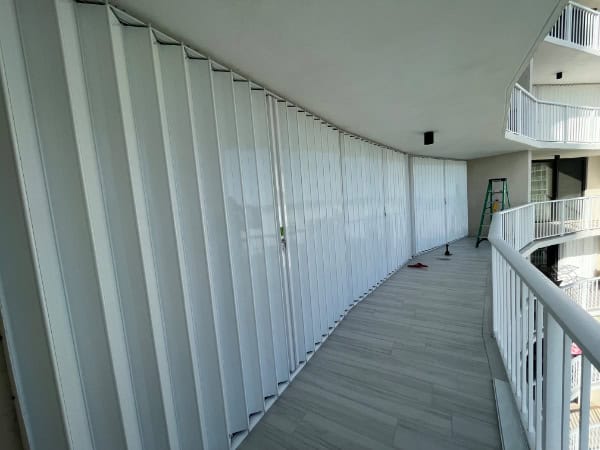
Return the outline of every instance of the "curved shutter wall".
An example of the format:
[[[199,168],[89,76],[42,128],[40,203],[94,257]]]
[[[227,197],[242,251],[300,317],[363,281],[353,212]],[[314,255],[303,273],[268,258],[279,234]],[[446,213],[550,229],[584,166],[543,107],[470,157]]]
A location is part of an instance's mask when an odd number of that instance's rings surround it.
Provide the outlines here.
[[[468,235],[468,223],[467,219],[468,215],[467,192],[467,167],[466,162],[460,161],[445,161],[445,172],[444,176],[446,205],[446,217],[447,235],[446,240],[450,242]]]
[[[467,173],[466,162],[443,160],[420,157],[411,157],[411,167],[412,197],[414,213],[413,217],[415,230],[414,234],[415,252],[420,253],[468,235],[467,200]]]
[[[0,154],[1,179],[0,204],[10,219],[1,223],[0,241],[8,250],[0,259],[0,292],[9,351],[30,448],[218,449],[237,446],[353,305],[411,257],[413,216],[417,252],[466,234],[466,167],[463,163],[417,158],[408,156],[352,136],[281,99],[109,6],[61,1],[32,0],[27,2],[7,1],[0,4],[0,49],[2,90],[1,139],[15,151]]]
[[[414,214],[414,237],[416,254],[425,251],[440,245],[446,242],[444,167],[444,161],[428,158],[415,157],[410,159],[412,164],[412,183]]]

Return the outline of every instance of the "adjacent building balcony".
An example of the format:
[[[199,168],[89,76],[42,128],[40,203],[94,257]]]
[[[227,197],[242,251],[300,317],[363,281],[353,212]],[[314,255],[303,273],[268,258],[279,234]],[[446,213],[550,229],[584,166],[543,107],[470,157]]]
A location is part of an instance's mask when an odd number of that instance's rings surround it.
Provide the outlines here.
[[[509,104],[505,137],[510,140],[521,143],[532,149],[579,150],[600,150],[600,108],[594,96],[594,87],[597,83],[600,49],[600,12],[590,7],[573,2],[569,2],[544,40],[538,47],[531,68],[530,74],[513,87]],[[532,87],[542,85],[549,86],[558,84],[564,88],[563,92],[581,92],[581,85],[589,86],[589,94],[576,97],[547,95]]]
[[[513,89],[509,107],[506,131],[506,138],[523,143],[535,148],[578,149],[600,149],[600,108],[566,104],[541,100],[535,97],[520,85],[516,84]]]
[[[572,283],[562,286],[566,294],[579,306],[595,317],[600,316],[600,277],[595,277],[593,278],[578,280]]]
[[[574,2],[569,2],[565,9],[551,30],[546,38],[547,42],[573,47],[577,49],[600,54],[600,13],[596,10]]]

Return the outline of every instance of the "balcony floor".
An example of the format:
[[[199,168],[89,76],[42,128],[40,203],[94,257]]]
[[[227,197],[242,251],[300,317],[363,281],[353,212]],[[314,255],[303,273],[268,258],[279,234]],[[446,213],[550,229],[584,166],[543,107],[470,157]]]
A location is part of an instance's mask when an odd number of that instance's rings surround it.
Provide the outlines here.
[[[402,268],[350,312],[241,445],[242,449],[310,448],[377,449],[478,449],[501,448],[490,369],[483,337],[484,302],[489,288],[489,244],[475,250],[473,239],[464,239],[451,245],[451,260],[442,260],[444,249],[438,249],[416,259],[431,266],[427,269]]]

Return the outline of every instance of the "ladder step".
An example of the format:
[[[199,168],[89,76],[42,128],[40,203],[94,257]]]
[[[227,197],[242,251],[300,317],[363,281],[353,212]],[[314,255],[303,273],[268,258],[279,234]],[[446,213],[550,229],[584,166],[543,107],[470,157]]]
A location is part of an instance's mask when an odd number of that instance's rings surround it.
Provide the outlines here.
[[[508,194],[508,184],[506,178],[494,178],[488,180],[488,183],[477,236],[476,246],[477,248],[482,239],[486,239],[491,224],[491,220],[486,219],[487,216],[491,216],[501,208],[498,208],[499,204],[503,210],[505,206],[510,208],[510,202]],[[502,196],[499,199],[498,196]]]

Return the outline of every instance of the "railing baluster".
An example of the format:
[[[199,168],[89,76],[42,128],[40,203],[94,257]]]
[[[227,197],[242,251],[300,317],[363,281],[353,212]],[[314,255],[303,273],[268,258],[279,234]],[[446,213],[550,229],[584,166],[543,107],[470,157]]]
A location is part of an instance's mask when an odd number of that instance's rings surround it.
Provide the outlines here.
[[[594,37],[593,48],[596,50],[600,49],[600,16],[595,14],[594,19],[594,27],[593,25],[594,33]]]
[[[517,119],[517,133],[522,135],[523,133],[522,127],[521,125],[522,105],[522,100],[523,94],[521,90],[518,91],[517,104],[517,111],[516,109],[517,115],[516,113]]]
[[[528,324],[527,317],[528,313],[527,313],[529,290],[526,284],[521,280],[521,292],[520,309],[521,313],[520,320],[520,370],[518,391],[521,401],[520,408],[522,412],[527,410],[527,385],[526,380],[527,372],[526,356],[528,337],[528,333],[527,328]]]
[[[563,350],[562,373],[562,404],[561,408],[562,416],[562,444],[561,448],[566,449],[569,445],[570,410],[571,390],[571,349],[572,339],[565,333],[563,333],[564,337]]]
[[[582,358],[581,377],[580,409],[579,426],[579,450],[587,450],[589,447],[589,433],[591,389],[591,365],[589,360],[583,356]]]
[[[546,311],[544,315],[544,336],[543,340],[544,354],[544,377],[543,390],[544,406],[543,410],[544,416],[544,448],[547,450],[559,450],[561,446],[562,414],[562,376],[563,372],[562,365],[563,359],[562,355],[563,345],[563,330],[551,315]]]
[[[568,126],[567,113],[567,109],[566,105],[561,107],[562,111],[563,130],[562,141],[564,143],[568,142]]]
[[[503,320],[504,324],[503,328],[504,332],[503,341],[503,353],[505,361],[507,361],[508,351],[508,322],[509,324],[507,311],[508,301],[508,297],[510,278],[509,268],[508,264],[504,259],[504,272],[503,295]]]
[[[566,8],[566,13],[565,36],[566,40],[572,42],[571,30],[572,28],[572,15],[573,9],[571,4],[568,4]]]
[[[534,306],[534,297],[530,291],[527,299],[528,305],[528,356],[527,360],[528,380],[528,404],[527,408],[528,414],[528,431],[530,434],[534,432],[536,424],[535,420],[534,401],[534,338],[535,326],[534,319],[535,315]]]
[[[510,357],[511,342],[510,337],[510,303],[511,281],[512,276],[510,266],[506,262],[506,270],[507,272],[505,289],[504,296],[505,294],[504,307],[504,315],[506,335],[505,336],[505,349],[504,347],[505,358],[507,365],[507,370],[510,381],[511,362]]]
[[[499,303],[498,307],[499,317],[499,325],[500,335],[498,341],[499,348],[502,355],[504,359],[504,353],[505,345],[504,343],[505,335],[504,306],[505,302],[504,292],[505,288],[506,272],[506,265],[505,267],[506,262],[504,258],[499,258]]]
[[[514,271],[511,271],[511,276],[510,305],[509,315],[510,319],[510,357],[509,361],[510,371],[509,377],[513,386],[516,386],[516,374],[519,370],[516,366],[516,325],[516,312],[517,286],[517,277]]]
[[[492,246],[492,311],[493,336],[498,339],[497,305],[498,303],[498,266],[497,268],[498,260],[498,254],[496,250]]]
[[[535,355],[535,417],[536,422],[535,429],[535,446],[536,450],[542,450],[543,445],[542,422],[542,397],[543,393],[542,386],[542,368],[543,360],[542,355],[543,351],[542,347],[543,325],[543,305],[538,301],[536,301],[536,332]]]

